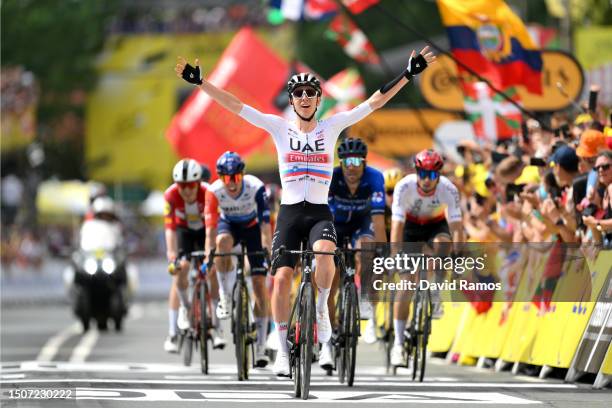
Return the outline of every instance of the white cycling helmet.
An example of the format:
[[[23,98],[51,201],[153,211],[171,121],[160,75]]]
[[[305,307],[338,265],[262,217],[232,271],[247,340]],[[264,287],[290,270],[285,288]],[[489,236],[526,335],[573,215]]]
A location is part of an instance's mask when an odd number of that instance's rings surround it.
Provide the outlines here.
[[[92,204],[92,210],[94,214],[104,213],[115,214],[115,206],[114,201],[110,197],[106,196],[102,196],[95,199]]]
[[[196,161],[192,159],[182,159],[174,166],[173,173],[173,180],[178,183],[185,182],[189,182],[200,181],[202,176],[202,168],[200,164]]]

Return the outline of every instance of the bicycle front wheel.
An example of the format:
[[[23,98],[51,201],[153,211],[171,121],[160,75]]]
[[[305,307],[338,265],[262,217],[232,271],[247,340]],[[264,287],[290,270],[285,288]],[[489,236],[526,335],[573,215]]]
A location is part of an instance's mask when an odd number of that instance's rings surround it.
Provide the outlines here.
[[[200,312],[199,331],[200,358],[201,368],[201,372],[204,374],[208,374],[208,331],[210,327],[208,323],[208,292],[205,282],[201,282],[199,290],[199,308]]]
[[[347,380],[347,385],[352,388],[355,376],[356,352],[359,333],[358,299],[355,284],[348,284],[346,288],[345,303],[346,301],[344,323],[345,327],[344,332],[345,332],[344,347],[343,346]]]
[[[248,304],[249,304],[247,289],[244,284],[239,282],[234,286],[233,301],[232,328],[234,337],[236,361],[237,365],[237,375],[239,382],[248,379],[249,356],[248,355],[248,335],[249,325]]]
[[[419,335],[419,344],[418,346],[420,354],[420,360],[418,378],[419,382],[423,382],[426,366],[426,359],[428,340],[431,329],[432,307],[430,291],[426,291],[422,299],[422,312],[421,310],[422,320],[421,329]]]
[[[299,316],[300,331],[299,350],[299,378],[301,393],[301,398],[304,400],[308,399],[309,394],[311,370],[314,342],[314,326],[315,314],[314,293],[312,284],[308,282],[304,286],[300,303],[301,312]]]

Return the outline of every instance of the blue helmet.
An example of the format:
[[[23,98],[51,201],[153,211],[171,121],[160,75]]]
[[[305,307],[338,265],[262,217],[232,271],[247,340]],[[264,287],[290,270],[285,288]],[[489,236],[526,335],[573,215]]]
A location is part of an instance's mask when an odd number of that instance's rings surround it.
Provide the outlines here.
[[[216,169],[218,174],[231,175],[235,174],[240,173],[244,170],[245,164],[237,153],[229,151],[227,151],[221,155],[217,161],[216,165]]]

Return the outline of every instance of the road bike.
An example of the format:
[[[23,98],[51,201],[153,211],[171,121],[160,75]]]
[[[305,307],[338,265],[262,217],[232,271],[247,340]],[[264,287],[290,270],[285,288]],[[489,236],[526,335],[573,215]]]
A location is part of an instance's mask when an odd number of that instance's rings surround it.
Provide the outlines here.
[[[308,249],[307,242],[302,242],[302,250],[287,250],[283,245],[279,248],[272,263],[273,267],[280,256],[287,254],[299,256],[301,261],[301,282],[295,299],[293,303],[289,319],[287,341],[289,345],[289,355],[290,375],[294,384],[294,396],[308,399],[310,386],[311,366],[313,360],[314,348],[317,343],[317,336],[315,320],[315,296],[312,278],[313,273],[312,264],[314,255],[322,255],[339,256],[338,252],[315,251]]]
[[[253,346],[256,341],[256,332],[253,311],[251,304],[248,288],[245,277],[246,260],[248,256],[262,256],[268,258],[268,251],[255,251],[247,252],[245,243],[241,241],[241,252],[216,253],[213,249],[210,256],[211,260],[217,257],[236,257],[237,261],[237,270],[236,281],[232,290],[232,303],[231,324],[237,368],[237,377],[239,381],[248,380],[250,361],[255,365],[254,351]]]
[[[209,363],[209,358],[208,341],[211,337],[209,331],[213,327],[212,322],[212,301],[208,287],[208,272],[212,266],[211,260],[206,265],[203,261],[206,255],[204,251],[195,251],[191,253],[191,266],[189,275],[191,287],[191,306],[189,312],[189,317],[190,327],[182,334],[178,349],[183,352],[183,364],[190,367],[194,348],[199,347],[200,351],[200,356],[201,372],[208,375]]]

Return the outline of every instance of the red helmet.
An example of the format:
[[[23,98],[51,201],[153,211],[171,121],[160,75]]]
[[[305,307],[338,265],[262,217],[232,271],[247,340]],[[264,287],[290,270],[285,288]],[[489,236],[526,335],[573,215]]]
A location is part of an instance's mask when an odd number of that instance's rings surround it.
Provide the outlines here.
[[[418,153],[415,157],[414,161],[415,167],[420,169],[437,171],[441,170],[444,164],[442,156],[437,152],[431,149],[427,149]]]

